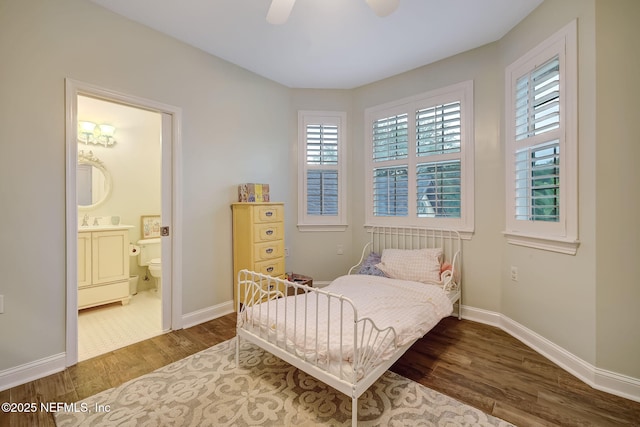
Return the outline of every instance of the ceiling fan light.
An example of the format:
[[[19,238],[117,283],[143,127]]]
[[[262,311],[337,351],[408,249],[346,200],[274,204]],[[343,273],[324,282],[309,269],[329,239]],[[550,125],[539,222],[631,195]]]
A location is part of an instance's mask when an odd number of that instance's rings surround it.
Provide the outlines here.
[[[287,20],[290,14],[294,4],[296,0],[272,0],[270,7],[268,11],[266,19],[268,23],[275,25],[279,25],[284,24]]]
[[[397,8],[400,0],[366,0],[366,2],[376,15],[380,17],[384,17],[389,15],[394,12]]]

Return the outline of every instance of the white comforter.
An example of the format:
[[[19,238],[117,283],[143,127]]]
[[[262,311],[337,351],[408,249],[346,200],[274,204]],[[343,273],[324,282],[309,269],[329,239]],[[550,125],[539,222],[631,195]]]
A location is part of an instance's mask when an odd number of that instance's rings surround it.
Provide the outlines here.
[[[382,345],[376,358],[386,360],[394,353],[396,348],[423,336],[443,318],[451,314],[453,309],[451,302],[440,286],[367,275],[349,275],[338,278],[322,290],[349,298],[355,305],[358,319],[370,318],[378,329],[393,328],[395,335],[381,336],[368,342],[372,327],[358,323],[358,360],[369,350],[386,341],[393,341],[391,346]],[[298,356],[322,365],[330,365],[332,361],[354,361],[354,311],[347,303],[342,306],[338,298],[332,298],[328,309],[328,296],[311,292],[306,294],[277,299],[250,307],[244,313],[239,320],[241,326],[280,346],[292,347]]]

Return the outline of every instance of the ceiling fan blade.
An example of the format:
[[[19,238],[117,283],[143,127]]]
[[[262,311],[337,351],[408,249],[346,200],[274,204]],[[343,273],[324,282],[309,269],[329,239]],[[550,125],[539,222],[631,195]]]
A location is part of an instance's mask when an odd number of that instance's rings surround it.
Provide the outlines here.
[[[397,8],[400,0],[366,0],[366,2],[376,15],[380,17],[384,17],[389,15],[394,12]]]
[[[274,25],[278,25],[282,24],[286,22],[290,14],[294,4],[296,0],[272,0],[271,4],[266,17],[267,22]]]

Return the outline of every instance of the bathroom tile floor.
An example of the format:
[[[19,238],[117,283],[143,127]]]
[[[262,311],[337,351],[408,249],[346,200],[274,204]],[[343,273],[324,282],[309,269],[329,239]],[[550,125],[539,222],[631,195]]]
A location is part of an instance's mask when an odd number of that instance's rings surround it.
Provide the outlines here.
[[[133,295],[128,305],[117,303],[81,310],[78,316],[78,361],[86,360],[96,356],[161,334],[161,301],[155,290],[145,290]]]

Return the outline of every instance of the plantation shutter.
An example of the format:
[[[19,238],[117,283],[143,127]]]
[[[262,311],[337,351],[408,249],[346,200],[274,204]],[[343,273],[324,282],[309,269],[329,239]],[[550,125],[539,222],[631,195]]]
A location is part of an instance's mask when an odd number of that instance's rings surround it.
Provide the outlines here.
[[[515,106],[515,112],[516,140],[520,140],[559,128],[560,124],[560,79],[559,58],[557,56],[532,72],[518,79],[516,83]]]
[[[515,137],[517,145],[515,152],[515,177],[515,216],[516,220],[558,222],[560,218],[560,142],[555,131],[560,128],[560,67],[559,56],[555,57],[516,80],[515,93]]]
[[[366,224],[391,226],[406,225],[452,228],[468,231],[473,229],[473,208],[474,204],[473,177],[473,81],[466,81],[461,83],[368,109],[365,113],[367,142],[366,187]]]
[[[434,161],[417,165],[417,179],[416,183],[417,205],[417,213],[419,217],[449,217],[460,218],[461,212],[461,163],[460,159],[452,160],[437,160],[445,155],[460,153],[461,149],[461,103],[457,101],[418,110],[416,114],[416,156],[421,157],[430,156]]]
[[[408,114],[399,115],[377,120],[373,124],[373,160],[377,162],[408,158]]]
[[[460,152],[461,146],[461,106],[460,102],[450,103],[416,111],[416,124],[417,156],[423,156]]]
[[[375,216],[408,216],[408,169],[407,165],[393,167],[379,167],[373,169],[373,211]],[[373,140],[373,162],[386,162],[407,159],[408,155],[408,113],[379,119],[374,121],[372,130]]]
[[[373,207],[375,216],[408,216],[408,168],[404,166],[397,167],[379,168],[374,169],[373,186]]]
[[[461,214],[461,164],[460,160],[436,162],[418,165],[417,170],[417,212],[419,217],[441,217],[460,218]]]
[[[515,180],[516,202],[516,219],[521,220],[546,221],[559,222],[559,200],[560,178],[559,172],[560,150],[559,140],[548,143],[523,149],[516,152],[516,176]]]
[[[307,172],[306,176],[307,214],[312,215],[334,216],[338,214],[339,187],[338,162],[338,126],[325,124],[307,124],[306,129],[306,154]]]

